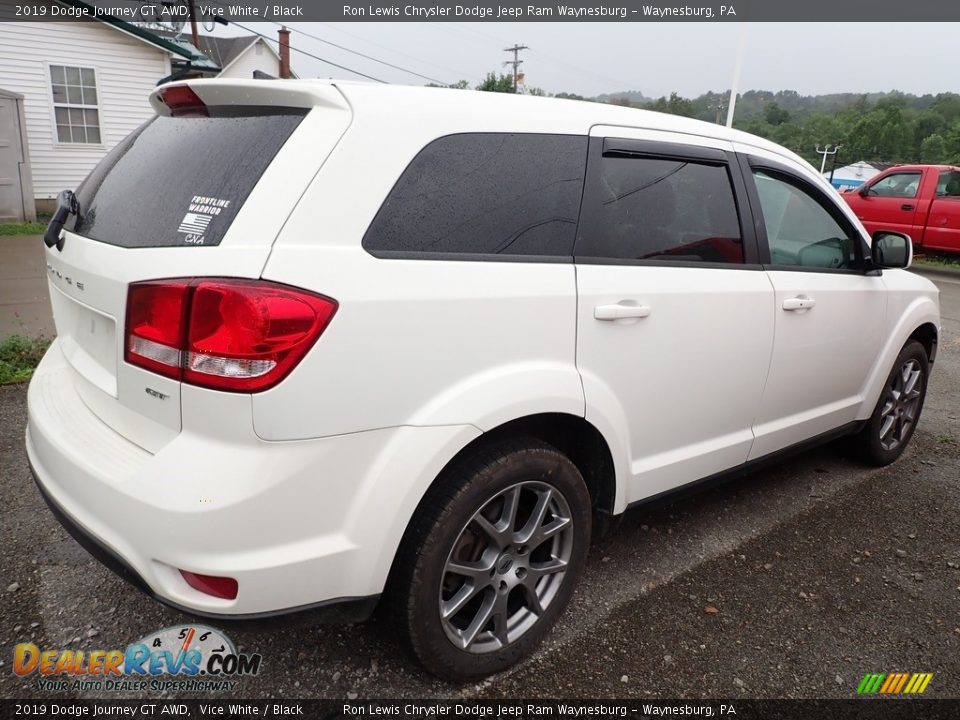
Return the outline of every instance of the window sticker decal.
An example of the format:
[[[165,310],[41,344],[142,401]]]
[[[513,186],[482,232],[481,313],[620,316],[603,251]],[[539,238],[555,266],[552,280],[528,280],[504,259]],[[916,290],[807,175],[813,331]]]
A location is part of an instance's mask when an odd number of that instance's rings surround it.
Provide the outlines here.
[[[190,244],[203,244],[205,232],[213,218],[230,205],[230,200],[194,195],[191,201],[188,212],[183,217],[177,231],[186,235],[184,242]]]

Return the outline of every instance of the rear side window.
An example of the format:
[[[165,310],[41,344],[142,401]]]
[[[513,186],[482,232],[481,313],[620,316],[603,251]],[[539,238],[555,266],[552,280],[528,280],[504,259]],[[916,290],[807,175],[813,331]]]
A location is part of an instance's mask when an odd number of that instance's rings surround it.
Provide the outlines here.
[[[274,157],[304,117],[306,110],[271,110],[265,115],[261,109],[224,108],[220,115],[217,108],[208,108],[211,117],[154,117],[116,146],[96,167],[76,192],[81,210],[71,230],[92,239],[123,247],[211,246],[219,244],[248,195]]]
[[[583,246],[577,252],[585,257],[639,260],[665,260],[685,262],[728,263],[744,263],[744,257],[739,218],[727,166],[687,160],[617,154],[603,155],[599,175],[594,219],[591,226],[582,230]]]
[[[586,160],[587,144],[586,136],[486,133],[445,136],[427,145],[407,167],[387,197],[363,239],[363,247],[377,257],[399,257],[414,255],[572,256]]]

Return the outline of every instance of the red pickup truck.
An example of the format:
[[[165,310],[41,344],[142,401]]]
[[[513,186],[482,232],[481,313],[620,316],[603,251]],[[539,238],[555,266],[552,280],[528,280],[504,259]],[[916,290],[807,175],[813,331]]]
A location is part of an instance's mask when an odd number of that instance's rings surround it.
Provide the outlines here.
[[[889,230],[909,234],[916,250],[930,250],[960,253],[960,167],[936,165],[900,165],[891,168],[876,176],[859,188],[842,194],[843,199],[850,205],[871,235],[879,230]]]

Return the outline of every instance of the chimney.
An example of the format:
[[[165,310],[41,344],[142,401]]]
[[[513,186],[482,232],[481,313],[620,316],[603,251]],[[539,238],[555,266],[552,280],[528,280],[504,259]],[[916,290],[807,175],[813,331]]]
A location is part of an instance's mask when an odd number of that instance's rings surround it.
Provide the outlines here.
[[[290,64],[290,46],[289,44],[290,30],[284,26],[278,31],[279,41],[280,68],[279,70],[280,78],[287,79],[291,77]]]

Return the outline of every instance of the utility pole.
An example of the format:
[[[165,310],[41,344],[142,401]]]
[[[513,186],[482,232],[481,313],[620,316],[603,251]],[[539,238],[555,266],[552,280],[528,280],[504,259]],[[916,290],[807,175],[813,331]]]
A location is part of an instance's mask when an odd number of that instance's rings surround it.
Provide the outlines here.
[[[717,100],[716,104],[708,106],[708,109],[712,109],[715,110],[715,124],[721,124],[722,113],[726,108],[726,104],[721,100]]]
[[[835,156],[842,146],[840,145],[833,146],[828,144],[821,148],[820,144],[816,144],[816,152],[822,155],[822,162],[820,172],[822,176],[825,171],[826,161],[828,156]]]
[[[839,155],[835,152],[832,159],[829,181],[831,185],[833,184],[834,174],[836,167],[838,156]],[[838,145],[836,150],[838,150],[843,146]]]
[[[199,43],[195,4],[194,0],[187,0],[191,25],[192,39],[193,45],[199,49]]]
[[[513,52],[513,61],[504,61],[503,66],[512,66],[513,78],[513,92],[518,93],[518,70],[523,61],[519,59],[519,52],[522,50],[529,49],[528,46],[516,45],[504,49],[505,52]]]

